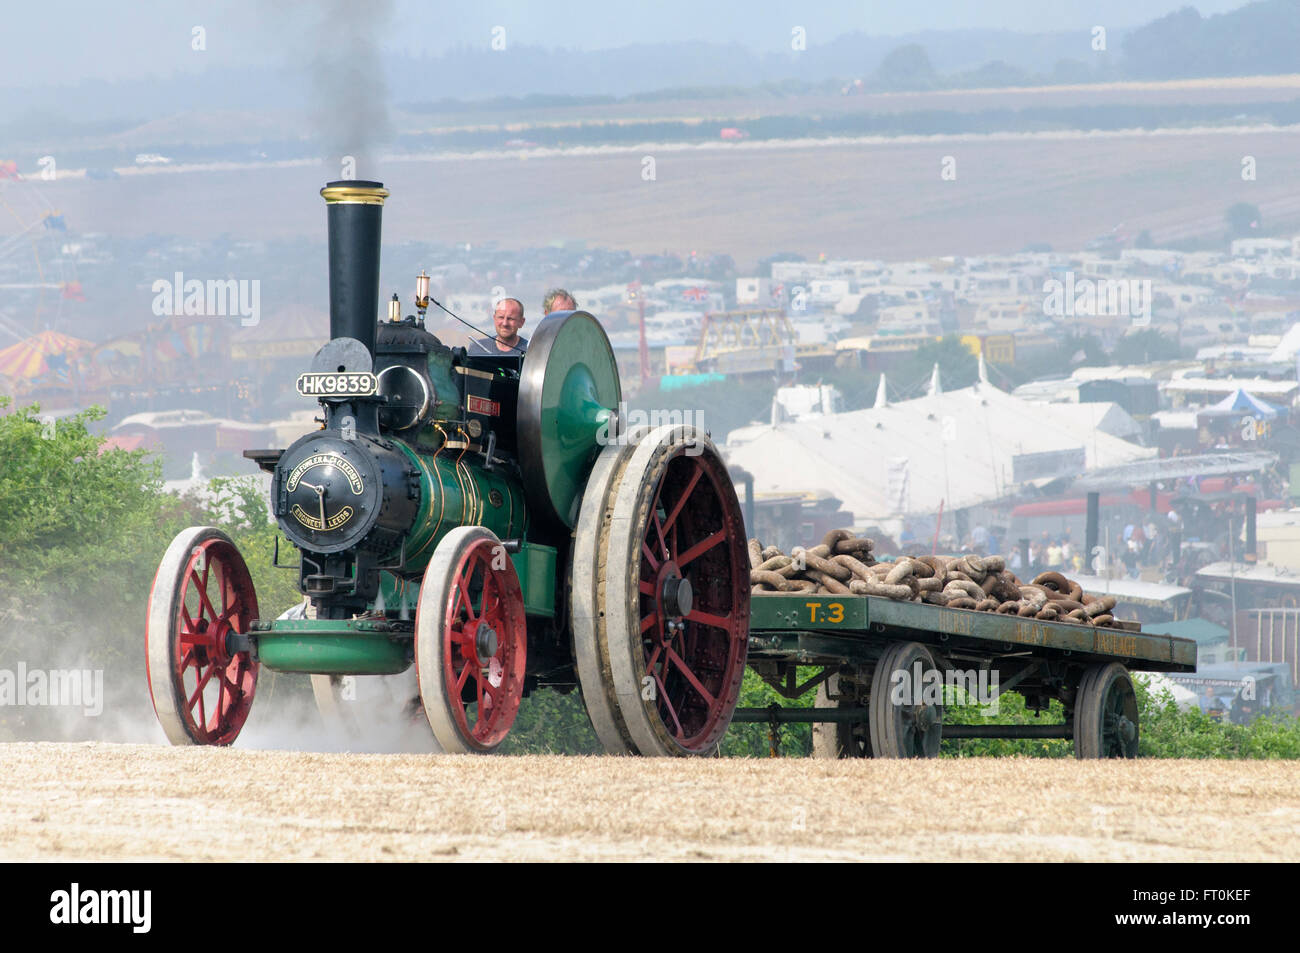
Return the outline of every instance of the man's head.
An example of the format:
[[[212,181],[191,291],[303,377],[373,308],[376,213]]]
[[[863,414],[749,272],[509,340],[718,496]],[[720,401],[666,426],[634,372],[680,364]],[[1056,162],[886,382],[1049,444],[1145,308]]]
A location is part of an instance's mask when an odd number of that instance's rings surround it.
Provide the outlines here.
[[[503,298],[497,304],[494,313],[493,318],[498,341],[506,345],[514,345],[518,344],[519,332],[525,322],[523,304],[516,298]]]
[[[577,309],[576,301],[567,290],[560,288],[553,288],[545,294],[543,305],[544,316],[556,311],[568,311]]]

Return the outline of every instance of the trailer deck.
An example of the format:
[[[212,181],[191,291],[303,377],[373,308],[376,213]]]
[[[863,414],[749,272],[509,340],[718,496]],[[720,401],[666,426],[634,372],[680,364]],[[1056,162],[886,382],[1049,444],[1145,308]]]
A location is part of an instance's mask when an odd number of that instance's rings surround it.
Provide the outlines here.
[[[950,609],[924,603],[895,601],[875,595],[813,596],[797,594],[762,595],[751,600],[749,658],[790,660],[802,664],[863,663],[878,659],[882,642],[913,641],[939,648],[948,653],[969,651],[993,657],[1011,654],[1084,662],[1121,661],[1129,669],[1146,671],[1195,672],[1196,644],[1193,640],[1142,632],[1138,623],[1121,623],[1122,628],[1103,628],[964,609]]]
[[[935,757],[942,738],[1073,738],[1078,758],[1136,757],[1138,749],[1138,707],[1130,670],[1186,673],[1196,671],[1196,645],[1193,640],[1145,632],[1133,621],[1106,628],[861,595],[832,596],[791,593],[754,596],[750,604],[748,665],[784,698],[797,699],[816,688],[815,708],[773,707],[735,710],[733,721],[771,723],[774,735],[781,723],[814,723],[814,754],[825,757]],[[980,685],[994,699],[1011,688],[1024,695],[1028,708],[1041,712],[1058,699],[1067,713],[1064,723],[943,725],[943,697],[919,691],[921,684]],[[820,667],[822,672],[808,677],[806,667]]]

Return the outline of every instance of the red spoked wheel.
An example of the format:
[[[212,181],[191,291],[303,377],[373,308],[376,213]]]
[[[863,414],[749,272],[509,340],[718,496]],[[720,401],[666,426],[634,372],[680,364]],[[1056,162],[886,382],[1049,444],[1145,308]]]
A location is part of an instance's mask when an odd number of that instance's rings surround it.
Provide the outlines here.
[[[527,647],[526,617],[521,589],[514,566],[497,536],[483,527],[471,526],[454,529],[439,543],[425,572],[416,615],[415,661],[421,699],[434,736],[445,752],[490,753],[505,739],[516,718],[523,692]]]
[[[214,527],[193,527],[178,534],[165,553],[154,580],[149,599],[146,634],[146,669],[153,705],[159,721],[172,745],[230,745],[245,724],[254,699],[259,666],[248,651],[230,653],[226,637],[232,633],[246,634],[258,615],[257,596],[245,561],[229,537]]]
[[[642,755],[705,755],[714,753],[737,705],[746,662],[749,615],[748,561],[741,509],[724,463],[709,438],[691,427],[667,426],[649,432],[628,460],[614,490],[607,529],[605,610],[601,623],[620,714],[635,749]]]

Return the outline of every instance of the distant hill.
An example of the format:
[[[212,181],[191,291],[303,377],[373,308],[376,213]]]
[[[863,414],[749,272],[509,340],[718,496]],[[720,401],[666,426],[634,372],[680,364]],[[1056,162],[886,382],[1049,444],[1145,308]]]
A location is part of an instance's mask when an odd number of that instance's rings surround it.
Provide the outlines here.
[[[1300,72],[1300,3],[1295,0],[1262,0],[1231,12],[1205,18],[1190,6],[1149,23],[1129,33],[1123,40],[1123,69],[1128,78],[1165,79],[1192,77],[1258,75]]]

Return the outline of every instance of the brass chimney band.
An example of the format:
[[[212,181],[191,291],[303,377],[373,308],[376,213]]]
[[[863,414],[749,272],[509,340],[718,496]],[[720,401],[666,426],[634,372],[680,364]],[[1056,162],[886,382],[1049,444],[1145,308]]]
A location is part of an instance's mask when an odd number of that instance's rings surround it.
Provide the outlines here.
[[[387,189],[361,186],[328,186],[321,189],[320,193],[328,204],[343,204],[382,205],[390,193]]]

